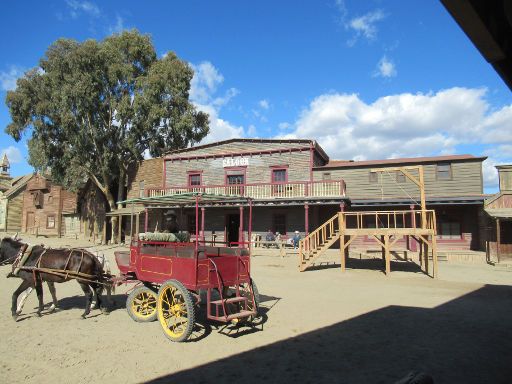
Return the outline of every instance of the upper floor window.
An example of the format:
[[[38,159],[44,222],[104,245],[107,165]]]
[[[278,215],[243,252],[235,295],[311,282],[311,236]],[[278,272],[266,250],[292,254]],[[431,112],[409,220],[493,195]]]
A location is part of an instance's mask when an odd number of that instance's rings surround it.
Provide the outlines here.
[[[245,175],[243,174],[238,174],[234,175],[227,175],[227,184],[230,185],[235,185],[244,184]]]
[[[243,185],[246,183],[245,176],[245,168],[236,168],[232,169],[226,169],[226,184],[229,186],[225,189],[227,194],[238,194],[242,195],[244,193],[244,189]]]
[[[372,183],[377,183],[378,181],[378,176],[377,172],[369,172],[369,182]]]
[[[329,172],[324,172],[322,175],[322,179],[325,180],[331,180],[331,173]]]
[[[452,179],[452,175],[451,164],[449,163],[438,163],[436,167],[436,179],[439,180],[450,180]]]
[[[188,182],[189,186],[200,186],[201,184],[201,174],[199,173],[190,173],[188,176]]]
[[[55,228],[55,216],[53,215],[48,215],[47,218],[47,224],[46,228],[50,229]]]
[[[140,180],[142,181],[139,181],[139,197],[144,197],[145,189],[145,184],[144,180]]]
[[[272,182],[275,183],[283,183],[287,182],[287,169],[273,169],[272,172]]]

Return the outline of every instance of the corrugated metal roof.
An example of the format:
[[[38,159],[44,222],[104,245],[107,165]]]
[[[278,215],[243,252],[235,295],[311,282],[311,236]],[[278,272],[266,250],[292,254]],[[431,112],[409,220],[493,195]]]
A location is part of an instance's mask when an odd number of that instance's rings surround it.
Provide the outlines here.
[[[486,208],[485,211],[492,217],[497,218],[512,219],[512,208]]]
[[[484,161],[488,157],[477,157],[467,154],[461,155],[454,155],[440,156],[428,157],[406,158],[387,159],[379,160],[356,161],[336,160],[329,161],[326,165],[315,167],[315,169],[335,168],[358,167],[382,165],[393,164],[406,164],[423,163],[436,162],[451,161],[474,160]]]

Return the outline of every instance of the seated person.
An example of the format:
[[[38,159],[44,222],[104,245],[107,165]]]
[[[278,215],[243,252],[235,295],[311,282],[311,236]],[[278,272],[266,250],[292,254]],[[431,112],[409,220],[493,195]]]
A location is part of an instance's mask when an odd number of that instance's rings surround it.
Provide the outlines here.
[[[166,217],[165,224],[165,228],[164,232],[170,233],[174,233],[175,234],[179,232],[179,226],[177,222],[177,217],[174,213],[174,211],[169,211],[164,214]]]
[[[265,238],[266,242],[270,242],[274,242],[275,240],[275,236],[273,232],[269,229],[267,233],[266,234]],[[266,245],[266,247],[270,247],[270,244],[268,243]]]

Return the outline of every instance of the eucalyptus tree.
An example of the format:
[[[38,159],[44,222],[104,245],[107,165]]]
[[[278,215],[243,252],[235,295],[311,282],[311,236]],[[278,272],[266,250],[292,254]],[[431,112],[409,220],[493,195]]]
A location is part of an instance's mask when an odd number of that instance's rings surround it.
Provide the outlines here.
[[[24,134],[31,135],[29,139],[29,161],[36,169],[49,168],[54,179],[69,188],[75,189],[89,177],[103,193],[112,210],[116,208],[115,185],[119,186],[117,200],[121,199],[128,169],[142,159],[145,153],[158,157],[168,150],[183,148],[198,142],[207,135],[209,128],[208,115],[195,109],[189,100],[190,85],[193,75],[191,67],[171,52],[158,59],[150,37],[133,30],[110,36],[101,41],[91,40],[80,42],[70,39],[59,39],[50,46],[36,68],[29,71],[17,81],[16,89],[7,93],[6,100],[12,121],[5,130],[18,142]],[[113,221],[113,231],[115,235],[117,223]]]

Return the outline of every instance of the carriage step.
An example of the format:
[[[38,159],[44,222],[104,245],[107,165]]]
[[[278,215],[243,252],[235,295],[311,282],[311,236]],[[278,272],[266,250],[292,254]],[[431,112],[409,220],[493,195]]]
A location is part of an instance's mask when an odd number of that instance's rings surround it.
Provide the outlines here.
[[[228,322],[236,319],[249,317],[255,315],[256,313],[252,311],[246,310],[242,310],[242,311],[228,315],[227,317],[223,316],[215,316],[211,315],[207,318],[214,320],[224,322]]]
[[[241,297],[236,297],[220,300],[211,301],[210,304],[217,305],[222,305],[223,301],[226,304],[236,303],[239,302],[247,301],[247,298],[245,297],[239,296]]]

